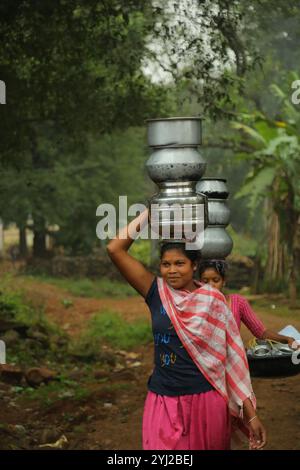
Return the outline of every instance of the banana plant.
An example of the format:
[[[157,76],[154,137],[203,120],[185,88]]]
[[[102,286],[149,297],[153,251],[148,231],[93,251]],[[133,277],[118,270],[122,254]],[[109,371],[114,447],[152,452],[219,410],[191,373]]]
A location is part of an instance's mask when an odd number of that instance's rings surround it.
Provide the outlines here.
[[[267,266],[272,267],[266,270],[271,282],[277,281],[288,280],[291,303],[296,304],[296,286],[299,275],[297,267],[300,267],[300,186],[299,182],[300,170],[300,110],[290,102],[289,98],[278,85],[272,85],[271,90],[281,101],[281,113],[283,117],[279,120],[272,119],[261,112],[255,112],[248,119],[246,123],[244,118],[241,122],[233,122],[232,127],[238,131],[242,140],[248,147],[252,148],[252,152],[243,156],[251,162],[251,169],[248,174],[244,185],[235,197],[238,198],[247,196],[249,209],[252,217],[261,205],[261,201],[265,201],[266,219],[273,221],[274,228],[266,224],[268,231],[268,255]],[[274,245],[274,233],[275,221],[278,221],[277,236],[277,246]],[[285,263],[280,262],[274,255],[281,252],[285,258]],[[288,258],[289,262],[288,270],[285,265]],[[274,269],[274,265],[276,266],[281,269]]]

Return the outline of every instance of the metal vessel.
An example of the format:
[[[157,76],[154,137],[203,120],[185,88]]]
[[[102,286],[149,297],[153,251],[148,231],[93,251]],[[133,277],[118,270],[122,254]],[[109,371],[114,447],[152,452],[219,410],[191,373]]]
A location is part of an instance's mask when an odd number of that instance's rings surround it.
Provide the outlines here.
[[[204,241],[203,246],[200,251],[201,259],[224,259],[232,252],[233,242],[230,236],[226,231],[223,226],[213,225],[208,225],[205,230],[204,235]]]
[[[206,196],[195,193],[195,182],[187,181],[185,182],[164,182],[158,183],[159,191],[150,198],[149,203],[149,218],[153,232],[157,233],[161,237],[165,239],[175,238],[178,239],[191,239],[207,226],[208,221],[207,206],[207,200]]]
[[[208,200],[208,226],[204,233],[204,243],[201,252],[201,257],[205,259],[224,259],[231,253],[233,246],[233,242],[230,236],[226,231],[225,228],[230,222],[230,211],[226,200],[229,194],[225,178],[206,177],[199,180],[196,186],[196,191],[207,196]]]
[[[220,199],[218,199],[208,198],[208,224],[211,225],[220,225],[224,227],[225,227],[229,224],[230,218],[230,210],[227,204],[226,200]]]
[[[227,199],[229,195],[229,193],[226,182],[226,179],[211,177],[204,177],[197,183],[196,187],[196,191],[205,194],[208,198]]]
[[[202,119],[199,117],[174,117],[170,118],[147,119],[148,133],[148,145],[151,147],[159,147],[190,146],[195,147],[202,144],[202,128],[201,123]]]
[[[164,148],[154,149],[154,151],[151,155],[146,163],[146,168],[151,179],[156,183],[167,181],[197,181],[204,174],[206,167],[206,163],[201,154],[197,150],[196,148],[186,147],[178,147],[174,148]]]
[[[163,239],[193,239],[201,229],[203,231],[208,222],[207,203],[207,197],[196,192],[196,183],[205,172],[206,164],[197,147],[201,142],[201,117],[176,117],[172,118],[153,119],[147,120],[148,130],[148,144],[152,149],[152,153],[146,163],[146,167],[150,178],[158,185],[159,191],[149,201],[149,215],[152,231],[157,234]]]

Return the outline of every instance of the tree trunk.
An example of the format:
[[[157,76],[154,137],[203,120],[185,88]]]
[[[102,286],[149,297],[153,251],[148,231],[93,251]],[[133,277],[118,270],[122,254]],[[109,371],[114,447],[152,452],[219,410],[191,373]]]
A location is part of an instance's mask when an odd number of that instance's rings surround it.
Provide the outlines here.
[[[45,257],[47,252],[46,247],[46,236],[44,232],[36,231],[34,231],[33,248],[33,256],[42,258]]]
[[[300,251],[300,214],[295,215],[295,223],[292,229],[293,233],[292,256],[292,262],[290,274],[289,290],[290,306],[292,308],[298,308],[297,301],[297,285],[299,278]]]
[[[258,253],[256,253],[254,261],[254,265],[252,281],[251,286],[251,291],[253,294],[257,294],[260,293],[261,289],[260,288],[260,284],[261,264],[261,259]]]
[[[4,229],[2,220],[0,218],[0,256],[2,256],[4,252]]]
[[[292,257],[292,264],[290,276],[289,281],[289,292],[290,308],[297,308],[297,286],[296,284],[297,280],[295,262],[294,257]]]
[[[44,218],[40,216],[35,216],[34,219],[34,225],[33,252],[33,256],[38,258],[42,258],[46,257],[47,252],[46,245],[46,223]]]
[[[26,258],[28,255],[28,250],[26,234],[26,228],[21,226],[19,226],[19,250],[21,258]]]
[[[33,217],[34,226],[33,230],[34,234],[33,245],[33,256],[41,258],[45,257],[47,252],[46,245],[46,222],[39,209],[36,209],[36,213],[34,210],[32,215]],[[35,132],[36,131],[32,131],[31,139],[32,165],[33,169],[39,169],[43,168],[43,164],[40,152],[38,151],[37,138]]]
[[[289,282],[289,288],[290,308],[296,308],[297,298],[297,273],[298,269],[297,262],[298,255],[300,248],[300,216],[299,212],[295,209],[295,194],[294,189],[288,179],[286,179],[288,190],[285,200],[285,207],[286,220],[288,220],[289,225],[286,229],[286,238],[288,245],[289,253],[291,261],[290,275]]]
[[[280,226],[279,217],[273,209],[269,217],[270,222],[268,228],[269,237],[268,238],[268,255],[266,267],[266,276],[265,276],[267,283],[270,287],[273,286],[277,287],[280,283],[284,284],[286,279],[286,249],[285,245],[282,240]]]

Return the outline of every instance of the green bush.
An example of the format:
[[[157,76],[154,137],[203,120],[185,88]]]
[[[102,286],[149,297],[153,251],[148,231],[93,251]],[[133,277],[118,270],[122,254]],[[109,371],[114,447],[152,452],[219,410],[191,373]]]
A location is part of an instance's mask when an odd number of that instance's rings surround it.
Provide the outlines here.
[[[0,312],[1,318],[9,321],[18,322],[28,326],[32,326],[42,322],[42,323],[47,322],[43,316],[43,312],[41,308],[35,308],[25,301],[22,293],[18,292],[2,291],[0,294]]]
[[[27,366],[32,365],[39,364],[41,360],[47,359],[56,362],[64,347],[63,345],[67,345],[68,339],[66,335],[57,325],[50,322],[47,318],[44,312],[43,306],[36,306],[32,304],[26,299],[21,291],[12,291],[11,288],[3,283],[2,290],[0,293],[0,318],[6,325],[6,330],[14,330],[19,333],[16,338],[10,343],[6,349],[7,356],[6,359],[8,363],[22,364]],[[0,335],[6,342],[5,332],[4,330]],[[41,334],[40,338],[34,339],[34,334]]]
[[[149,266],[151,261],[151,244],[149,240],[137,240],[130,248],[130,254],[135,258],[141,262],[146,266]]]

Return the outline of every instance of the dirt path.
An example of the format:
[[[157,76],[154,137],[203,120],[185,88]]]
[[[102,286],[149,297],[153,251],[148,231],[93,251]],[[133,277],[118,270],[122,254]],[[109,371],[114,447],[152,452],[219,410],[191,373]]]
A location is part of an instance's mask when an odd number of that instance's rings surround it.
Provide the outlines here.
[[[48,318],[56,323],[71,335],[75,335],[81,332],[85,327],[87,322],[95,313],[109,311],[120,313],[125,320],[130,322],[142,318],[149,318],[148,309],[142,297],[138,296],[130,297],[123,299],[112,299],[106,298],[100,299],[77,297],[58,287],[50,284],[25,279],[22,277],[16,279],[16,287],[24,290],[32,302],[37,305],[43,305]],[[63,301],[67,299],[73,303],[66,308]]]
[[[142,414],[147,382],[152,366],[153,346],[149,345],[134,349],[141,363],[138,367],[111,374],[108,383],[94,387],[88,399],[81,402],[74,407],[70,401],[63,400],[45,409],[40,409],[34,403],[26,409],[20,409],[16,403],[12,405],[8,398],[0,409],[0,422],[10,423],[12,427],[7,432],[15,433],[14,424],[22,425],[27,431],[31,432],[32,442],[23,444],[27,448],[36,448],[40,435],[49,424],[68,437],[69,449],[141,449],[141,430]],[[287,378],[269,379],[253,378],[253,386],[257,397],[259,413],[268,431],[269,437],[268,449],[300,449],[300,375]],[[71,335],[75,335],[83,329],[87,319],[97,312],[109,309],[120,313],[126,320],[131,321],[144,316],[149,318],[148,308],[140,297],[127,298],[122,300],[77,298],[52,285],[31,281],[22,286],[33,300],[44,304],[47,316],[61,326]],[[290,323],[300,330],[300,315],[298,320],[291,318],[280,318],[271,313],[256,311],[267,327],[277,330]],[[64,298],[72,299],[73,305],[66,309],[61,302]],[[246,342],[251,336],[244,327],[241,334]],[[5,396],[9,391],[1,390],[0,394]],[[68,424],[68,413],[73,416]]]

